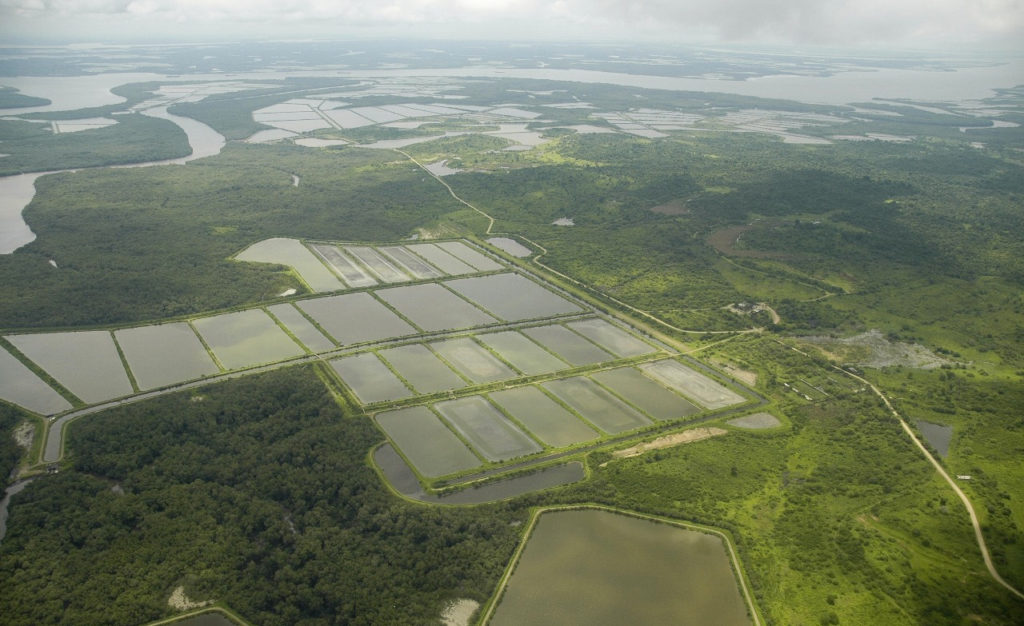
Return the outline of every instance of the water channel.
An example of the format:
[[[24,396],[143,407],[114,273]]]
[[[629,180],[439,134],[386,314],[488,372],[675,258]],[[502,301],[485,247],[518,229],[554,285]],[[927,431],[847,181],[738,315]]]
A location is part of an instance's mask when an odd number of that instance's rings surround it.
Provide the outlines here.
[[[4,497],[0,501],[0,543],[6,535],[6,524],[8,517],[8,508],[12,497],[22,491],[30,483],[36,479],[34,477],[17,481],[6,488]]]
[[[34,240],[36,236],[24,220],[22,212],[35,197],[35,181],[41,176],[74,170],[65,169],[24,174],[0,178],[0,254],[9,254]],[[193,119],[168,113],[166,105],[140,111],[143,115],[166,120],[175,124],[185,132],[192,151],[190,155],[180,158],[111,166],[115,168],[131,168],[183,164],[193,160],[218,155],[225,145],[225,138],[212,128]]]

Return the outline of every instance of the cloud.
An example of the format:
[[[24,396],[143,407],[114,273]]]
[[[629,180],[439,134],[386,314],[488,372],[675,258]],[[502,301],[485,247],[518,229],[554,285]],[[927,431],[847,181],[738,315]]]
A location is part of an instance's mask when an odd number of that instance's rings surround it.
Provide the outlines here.
[[[464,38],[638,39],[686,42],[692,41],[757,42],[845,45],[888,43],[901,46],[938,45],[1024,40],[1024,0],[246,0],[0,0],[0,20],[10,25],[1,29],[18,35],[13,24],[45,33],[47,27],[63,22],[65,28],[105,23],[110,33],[119,27],[142,32],[172,25],[223,32],[227,36],[244,35],[243,29],[306,28],[314,35],[358,36],[362,31],[395,36],[460,36]]]

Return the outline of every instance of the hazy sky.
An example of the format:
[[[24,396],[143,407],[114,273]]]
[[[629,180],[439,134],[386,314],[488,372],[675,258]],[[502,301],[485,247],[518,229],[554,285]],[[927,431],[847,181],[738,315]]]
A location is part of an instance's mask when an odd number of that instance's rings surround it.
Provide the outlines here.
[[[962,47],[1024,51],[1024,0],[0,0],[0,43],[23,42],[33,38],[79,42],[160,40],[165,41],[222,41],[253,38],[359,38],[392,37],[412,38],[600,40],[665,41],[684,43],[814,44],[818,45],[956,49]]]

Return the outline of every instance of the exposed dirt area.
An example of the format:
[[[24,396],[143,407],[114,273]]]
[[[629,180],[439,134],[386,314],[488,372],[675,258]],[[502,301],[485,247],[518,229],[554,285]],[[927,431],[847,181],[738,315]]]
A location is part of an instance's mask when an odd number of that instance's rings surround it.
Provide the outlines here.
[[[707,238],[708,244],[724,255],[732,257],[782,260],[791,259],[792,255],[783,254],[746,248],[740,246],[743,234],[753,229],[753,225],[747,225],[733,226],[721,229],[710,234]]]
[[[728,434],[726,430],[715,427],[700,427],[668,435],[621,450],[613,452],[613,458],[628,458],[640,455],[651,450],[662,449],[688,443],[699,441],[713,437]]]
[[[715,365],[719,367],[732,377],[750,386],[756,386],[758,376],[756,372],[746,370],[726,361],[715,361]]]
[[[185,594],[183,586],[178,586],[172,593],[168,600],[168,604],[173,608],[180,611],[184,611],[206,607],[212,603],[212,601],[191,601]]]
[[[650,208],[652,212],[664,215],[684,215],[691,212],[684,201],[676,200]]]
[[[13,432],[13,436],[18,446],[27,449],[31,448],[35,434],[35,427],[31,422],[25,421],[20,424]]]
[[[442,614],[441,621],[445,626],[468,626],[471,619],[480,605],[477,601],[470,599],[462,599],[454,601],[448,605]]]
[[[899,341],[895,342],[891,341],[876,328],[867,332],[854,336],[841,338],[824,336],[816,336],[800,337],[800,341],[813,344],[835,360],[864,367],[879,368],[898,366],[923,369],[933,369],[952,362],[939,356],[923,346]]]

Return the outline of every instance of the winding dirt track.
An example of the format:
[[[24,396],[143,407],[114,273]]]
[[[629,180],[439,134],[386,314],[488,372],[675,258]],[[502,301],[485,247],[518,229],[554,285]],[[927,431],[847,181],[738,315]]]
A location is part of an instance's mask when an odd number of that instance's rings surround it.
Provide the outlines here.
[[[994,580],[1020,599],[1024,601],[1024,594],[1001,577],[995,567],[985,541],[978,517],[972,504],[967,496],[918,438],[905,420],[895,409],[881,390],[869,381],[840,367],[832,365],[832,368],[868,386],[882,401],[894,417],[899,421],[902,428],[919,450],[945,480],[960,499],[968,513],[983,560],[989,573]],[[811,356],[792,346],[779,342],[780,344],[806,356]]]

